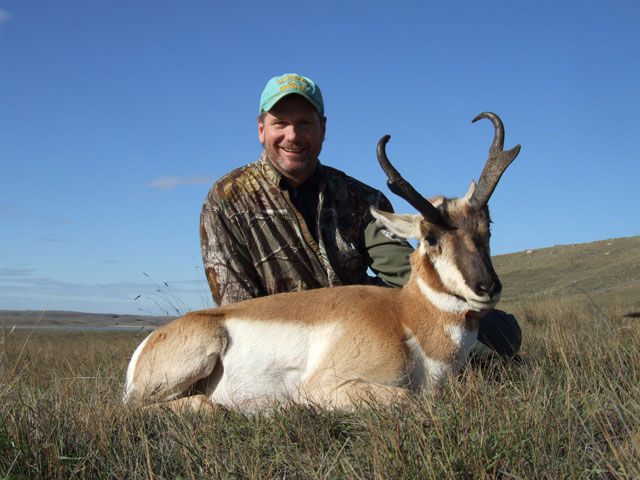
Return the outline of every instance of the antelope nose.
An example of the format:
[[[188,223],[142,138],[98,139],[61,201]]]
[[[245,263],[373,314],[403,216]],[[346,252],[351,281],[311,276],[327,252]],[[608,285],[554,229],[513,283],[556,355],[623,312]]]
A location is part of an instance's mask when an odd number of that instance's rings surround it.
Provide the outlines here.
[[[484,282],[479,282],[476,286],[475,291],[477,294],[482,296],[487,295],[491,298],[497,294],[501,292],[502,286],[499,280],[496,279],[495,281],[488,282],[482,283]]]

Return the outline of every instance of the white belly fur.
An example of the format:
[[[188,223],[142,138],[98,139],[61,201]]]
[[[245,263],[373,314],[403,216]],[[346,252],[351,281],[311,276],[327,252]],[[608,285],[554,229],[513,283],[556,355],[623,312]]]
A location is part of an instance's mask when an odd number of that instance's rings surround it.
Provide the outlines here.
[[[289,400],[300,401],[300,386],[315,370],[327,353],[336,335],[337,323],[315,326],[310,326],[291,323],[267,323],[248,320],[230,319],[225,322],[228,338],[227,348],[222,357],[223,374],[214,391],[208,395],[212,402],[228,406],[240,406],[246,408],[261,408],[277,402],[285,402]]]

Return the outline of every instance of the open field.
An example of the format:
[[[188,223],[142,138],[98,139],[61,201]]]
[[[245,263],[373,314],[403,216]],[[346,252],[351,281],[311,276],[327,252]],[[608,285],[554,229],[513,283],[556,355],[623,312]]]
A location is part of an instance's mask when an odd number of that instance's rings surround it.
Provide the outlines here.
[[[25,326],[51,327],[56,328],[68,327],[77,328],[142,328],[152,328],[172,320],[175,316],[128,315],[102,314],[66,311],[7,310],[0,310],[0,327]]]
[[[469,365],[462,375],[447,385],[440,399],[418,398],[390,409],[375,408],[353,412],[328,412],[311,408],[294,408],[252,416],[232,411],[213,416],[188,415],[182,418],[166,411],[133,411],[121,406],[122,385],[128,357],[145,334],[124,332],[89,333],[5,330],[0,338],[0,478],[462,478],[640,478],[640,321],[615,312],[549,303],[516,309],[525,333],[520,361],[505,362],[495,359]]]
[[[562,298],[563,302],[577,305],[586,304],[626,308],[630,311],[640,311],[640,236],[611,239],[588,243],[564,245],[497,256],[493,258],[494,266],[504,285],[503,296],[499,308],[507,309],[514,305],[533,302],[538,303],[552,299]]]
[[[329,412],[313,408],[294,407],[252,416],[230,410],[214,415],[189,414],[181,417],[163,410],[136,411],[120,405],[126,364],[146,332],[76,332],[0,329],[0,478],[143,478],[147,479],[174,478],[404,478],[409,479],[440,478],[640,478],[640,318],[624,315],[639,310],[637,282],[639,237],[633,237],[636,244],[621,244],[618,254],[613,249],[622,238],[595,246],[609,248],[612,269],[625,268],[620,279],[602,270],[589,278],[590,267],[567,270],[564,277],[542,275],[539,270],[563,272],[572,258],[545,261],[546,250],[520,254],[525,261],[539,255],[526,276],[501,257],[495,259],[506,285],[505,307],[519,318],[524,336],[520,359],[507,362],[497,359],[471,362],[459,377],[450,381],[439,398],[418,397],[390,408],[373,407],[353,412]],[[526,295],[510,289],[510,279],[522,275],[521,288],[532,288]],[[578,291],[563,291],[576,280],[582,282]],[[545,287],[550,294],[535,295]]]
[[[329,412],[308,408],[295,408],[252,416],[232,411],[213,416],[188,415],[182,418],[166,411],[134,411],[121,407],[122,384],[128,358],[144,334],[123,332],[81,333],[4,331],[0,340],[0,478],[470,478],[640,478],[640,320],[620,317],[619,312],[571,307],[548,303],[517,310],[525,334],[521,360],[504,363],[499,360],[471,364],[458,379],[452,381],[439,399],[418,398],[390,409],[375,408],[354,412]]]

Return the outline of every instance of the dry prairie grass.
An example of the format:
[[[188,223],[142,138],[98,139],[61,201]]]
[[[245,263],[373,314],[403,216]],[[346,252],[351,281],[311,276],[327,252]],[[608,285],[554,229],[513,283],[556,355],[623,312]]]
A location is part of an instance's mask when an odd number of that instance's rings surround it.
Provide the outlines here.
[[[420,398],[385,409],[375,405],[355,412],[331,412],[305,407],[292,407],[265,414],[248,415],[234,410],[210,416],[194,414],[178,416],[166,411],[142,411],[123,408],[120,403],[127,360],[145,333],[102,333],[5,331],[0,334],[0,479],[11,478],[367,478],[640,478],[640,319],[622,317],[618,311],[548,302],[542,305],[522,305],[515,312],[523,327],[524,341],[519,361],[504,362],[497,359],[470,364],[459,378],[450,380],[439,399]]]

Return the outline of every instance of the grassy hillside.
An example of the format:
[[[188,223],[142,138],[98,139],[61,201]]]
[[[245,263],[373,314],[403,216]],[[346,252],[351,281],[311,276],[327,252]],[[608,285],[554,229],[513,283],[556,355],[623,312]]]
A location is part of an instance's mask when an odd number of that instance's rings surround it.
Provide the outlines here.
[[[494,257],[494,266],[504,285],[503,297],[500,304],[502,308],[524,303],[539,302],[561,299],[570,304],[595,303],[599,306],[617,307],[623,310],[636,311],[640,310],[640,236],[605,240],[581,244],[564,245],[503,255]]]

